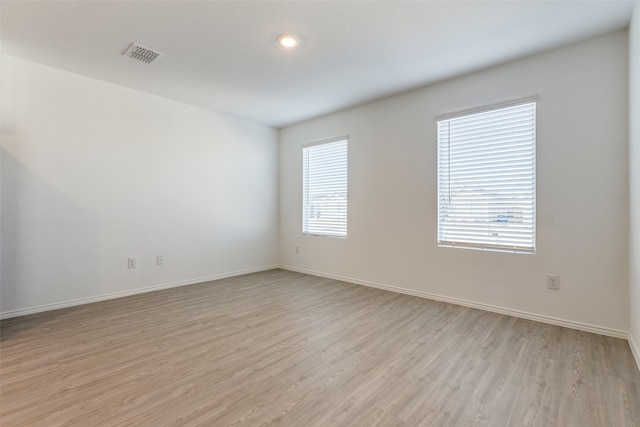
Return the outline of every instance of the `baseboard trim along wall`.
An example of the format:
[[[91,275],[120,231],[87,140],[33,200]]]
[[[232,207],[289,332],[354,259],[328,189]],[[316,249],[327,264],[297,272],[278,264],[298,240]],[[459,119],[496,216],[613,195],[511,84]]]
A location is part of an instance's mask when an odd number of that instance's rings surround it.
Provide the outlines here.
[[[631,333],[629,333],[628,338],[629,345],[638,367],[640,370],[640,350],[637,345]]]
[[[215,275],[196,278],[186,280],[143,287],[129,290],[110,293],[96,296],[77,299],[39,306],[21,309],[0,313],[0,320],[15,317],[47,311],[85,304],[129,296],[148,292],[177,287],[190,285],[253,273],[280,268],[276,265],[271,265]]]
[[[625,339],[629,340],[630,336],[626,331],[624,331],[547,316],[496,306],[424,292],[411,290],[405,288],[373,282],[330,274],[289,266],[281,265],[280,268],[291,271],[327,278],[365,286],[424,298],[482,310],[550,324],[612,337]],[[633,344],[629,341],[635,356],[637,362],[639,359],[637,354],[633,348]]]
[[[0,319],[4,319],[80,305],[128,296],[165,289],[195,284],[279,268],[287,270],[374,288],[458,305],[535,321],[618,338],[627,339],[640,370],[640,351],[630,334],[624,331],[547,316],[491,305],[419,291],[412,290],[400,287],[310,270],[284,265],[271,265],[266,266],[173,282],[155,285],[123,291],[32,307],[0,313]]]

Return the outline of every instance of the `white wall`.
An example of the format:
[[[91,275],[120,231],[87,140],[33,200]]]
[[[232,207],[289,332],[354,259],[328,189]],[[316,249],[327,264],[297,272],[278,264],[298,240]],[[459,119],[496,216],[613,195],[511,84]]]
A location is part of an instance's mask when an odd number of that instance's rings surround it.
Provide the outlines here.
[[[629,136],[630,206],[630,321],[630,343],[640,367],[640,350],[638,346],[640,342],[640,2],[636,2],[633,16],[629,31],[629,76],[630,80],[629,107],[630,132]]]
[[[277,265],[278,219],[278,132],[272,128],[11,57],[2,56],[2,218],[1,313],[6,316],[60,306],[75,300],[88,301],[107,295],[131,293],[146,287],[194,282]],[[138,268],[127,270],[127,258],[136,256]],[[155,255],[164,255],[165,265],[155,266]]]
[[[628,124],[627,117],[628,63],[627,33],[622,31],[403,94],[281,129],[280,224],[280,261],[287,268],[344,278],[359,283],[398,287],[414,293],[541,319],[624,337],[628,328]],[[537,142],[537,255],[524,255],[436,247],[436,115],[539,94]],[[309,142],[349,134],[350,153],[349,200],[349,238],[344,240],[301,235],[301,146]],[[546,290],[545,276],[548,272],[560,274],[561,291]],[[300,246],[300,254],[295,253],[294,246]]]

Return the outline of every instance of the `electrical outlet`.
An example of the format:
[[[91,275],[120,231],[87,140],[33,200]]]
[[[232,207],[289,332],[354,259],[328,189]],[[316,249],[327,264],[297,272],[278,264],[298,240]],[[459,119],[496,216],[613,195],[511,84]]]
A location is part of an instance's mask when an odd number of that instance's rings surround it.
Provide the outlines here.
[[[163,256],[157,256],[156,263],[158,265],[163,265]]]
[[[128,258],[128,268],[131,269],[136,268],[137,266],[137,262],[135,257],[130,257],[132,258]]]
[[[295,249],[295,253],[298,254],[300,253],[300,249],[299,246],[296,246]]]
[[[550,289],[555,290],[559,290],[559,285],[560,287],[559,280],[559,275],[555,274],[547,274],[547,288]]]

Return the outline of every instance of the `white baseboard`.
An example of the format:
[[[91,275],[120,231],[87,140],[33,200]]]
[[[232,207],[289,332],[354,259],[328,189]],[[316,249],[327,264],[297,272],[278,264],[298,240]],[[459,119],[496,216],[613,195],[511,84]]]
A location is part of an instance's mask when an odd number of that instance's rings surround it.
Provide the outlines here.
[[[625,331],[618,330],[564,319],[517,310],[456,298],[425,292],[412,290],[395,286],[319,272],[280,264],[280,268],[292,271],[346,282],[365,286],[424,298],[453,304],[516,317],[540,322],[617,338],[628,339],[630,338],[629,334]],[[633,353],[638,362],[640,353]]]
[[[94,296],[55,303],[15,310],[0,313],[0,320],[15,317],[47,311],[106,300],[134,295],[149,292],[165,289],[189,285],[227,278],[247,274],[279,268],[279,265],[271,265],[215,275],[196,278],[180,281],[149,286],[145,287]]]
[[[640,350],[637,345],[631,333],[629,333],[628,338],[629,345],[630,347],[635,360],[638,367],[640,370]]]
[[[66,301],[21,309],[0,313],[0,319],[4,319],[90,303],[176,287],[184,286],[279,268],[287,270],[346,282],[389,291],[483,310],[574,329],[628,340],[631,349],[640,370],[640,350],[630,334],[624,331],[548,316],[460,299],[426,292],[412,290],[400,287],[326,273],[284,265],[272,265],[215,275],[156,285]]]

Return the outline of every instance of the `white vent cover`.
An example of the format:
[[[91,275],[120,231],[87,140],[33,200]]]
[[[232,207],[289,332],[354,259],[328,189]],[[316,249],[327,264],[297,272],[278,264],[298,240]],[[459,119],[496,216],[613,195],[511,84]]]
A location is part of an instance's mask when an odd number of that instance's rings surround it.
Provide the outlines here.
[[[125,51],[124,55],[137,60],[150,64],[154,64],[161,60],[164,56],[164,54],[142,46],[135,43],[132,43],[130,47]]]

